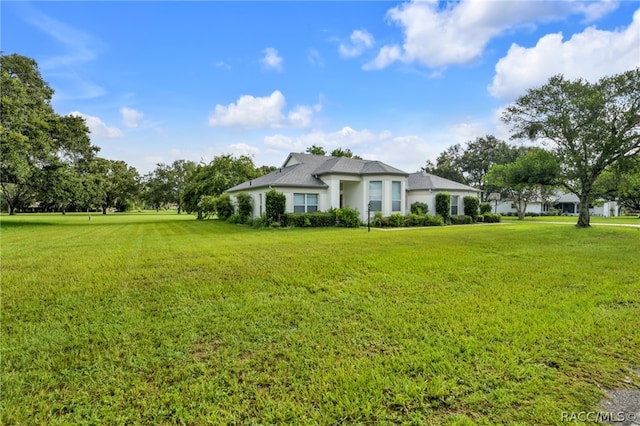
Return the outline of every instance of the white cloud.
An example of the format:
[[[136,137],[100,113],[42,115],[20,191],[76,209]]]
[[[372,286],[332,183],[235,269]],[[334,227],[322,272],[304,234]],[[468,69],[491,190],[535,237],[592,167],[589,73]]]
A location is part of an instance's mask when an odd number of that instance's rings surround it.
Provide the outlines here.
[[[544,35],[534,47],[528,48],[513,44],[505,57],[501,58],[496,65],[496,74],[488,91],[496,98],[508,101],[524,94],[527,89],[544,84],[552,75],[561,74],[570,79],[583,78],[593,82],[605,76],[619,73],[640,66],[640,9],[634,13],[633,21],[627,28],[615,31],[603,31],[591,26],[580,33],[575,34],[568,40],[564,41],[561,33]]]
[[[354,30],[350,36],[350,44],[346,44],[342,43],[339,46],[339,52],[341,56],[346,57],[355,57],[361,55],[365,49],[371,48],[374,42],[374,37],[370,33],[365,30]]]
[[[124,136],[122,131],[115,127],[110,127],[103,121],[99,118],[94,116],[87,115],[77,111],[72,111],[69,115],[81,117],[85,119],[85,121],[91,132],[91,135],[100,138],[105,138],[109,139],[116,138],[120,138]]]
[[[530,26],[536,23],[560,20],[571,14],[582,14],[587,19],[595,19],[614,9],[616,4],[611,2],[586,5],[582,2],[564,1],[559,2],[541,1],[473,1],[469,0],[448,4],[444,9],[439,1],[412,1],[390,9],[387,14],[388,20],[402,28],[404,39],[402,47],[393,44],[382,47],[376,59],[363,68],[368,69],[381,69],[396,61],[409,63],[416,62],[428,67],[435,68],[455,64],[464,64],[480,58],[490,40],[515,27]]]
[[[122,117],[122,122],[126,127],[135,128],[139,126],[143,118],[144,114],[134,109],[126,107],[122,107],[120,110]]]
[[[450,126],[448,130],[452,137],[452,145],[456,143],[464,144],[469,141],[475,140],[476,138],[490,133],[484,124],[473,121],[469,122],[464,122],[460,123]]]
[[[224,126],[234,126],[246,128],[279,128],[288,126],[302,128],[310,125],[313,113],[321,110],[321,105],[307,106],[299,105],[295,107],[285,115],[284,110],[286,103],[285,96],[277,90],[267,97],[256,97],[249,95],[242,95],[237,102],[226,105],[216,105],[215,110],[210,116],[209,125],[213,127]]]
[[[384,68],[388,66],[394,62],[402,58],[402,52],[400,47],[396,45],[390,46],[385,46],[381,48],[376,58],[372,61],[364,65],[363,68],[365,70],[376,70]]]
[[[220,105],[216,105],[215,110],[209,118],[209,125],[213,127],[220,126],[236,126],[250,128],[266,128],[280,127],[284,118],[282,111],[286,103],[284,96],[280,91],[276,90],[270,95],[266,97],[256,97],[249,95],[244,95],[240,97],[236,103],[232,103],[227,106]]]
[[[233,153],[234,155],[238,156],[243,155],[252,156],[260,152],[259,148],[251,146],[245,143],[236,143],[228,145],[229,151]]]
[[[321,55],[318,50],[314,49],[310,49],[308,52],[307,57],[308,62],[311,64],[322,68],[325,65],[323,57]]]
[[[274,48],[269,47],[269,48],[264,49],[264,56],[261,60],[261,62],[265,68],[280,71],[282,71],[282,67],[283,57],[279,56],[278,51]]]
[[[217,61],[215,64],[216,67],[219,68],[227,69],[228,70],[232,68],[231,65],[230,65],[224,61]]]

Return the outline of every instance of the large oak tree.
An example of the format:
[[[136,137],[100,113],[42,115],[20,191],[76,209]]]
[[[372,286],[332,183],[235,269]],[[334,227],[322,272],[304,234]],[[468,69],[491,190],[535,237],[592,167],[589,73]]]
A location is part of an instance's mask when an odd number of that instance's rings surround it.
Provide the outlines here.
[[[79,161],[84,158],[91,158],[98,151],[97,147],[91,145],[86,124],[82,118],[71,116],[61,116],[55,113],[50,103],[54,91],[42,78],[36,62],[29,58],[16,54],[0,56],[1,79],[0,92],[0,185],[11,215],[15,213],[16,207],[23,203],[26,197],[48,198],[57,193],[66,198],[60,204],[67,204],[69,170]],[[46,200],[53,203],[61,200]]]
[[[577,227],[590,227],[589,205],[594,195],[594,184],[600,175],[610,166],[623,159],[640,155],[640,69],[637,68],[614,76],[605,77],[594,83],[581,79],[569,80],[560,75],[552,77],[545,85],[529,90],[505,110],[502,118],[512,129],[514,139],[527,138],[540,141],[548,145],[562,166],[561,181],[565,188],[579,197],[580,205]]]

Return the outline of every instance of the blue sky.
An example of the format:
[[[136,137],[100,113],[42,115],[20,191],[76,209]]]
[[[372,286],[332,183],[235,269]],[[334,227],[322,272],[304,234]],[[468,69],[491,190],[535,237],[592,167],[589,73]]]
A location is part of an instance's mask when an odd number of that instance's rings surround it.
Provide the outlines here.
[[[36,59],[44,79],[56,90],[52,103],[57,113],[83,115],[92,131],[91,138],[103,157],[126,161],[144,175],[160,163],[183,159],[206,162],[223,153],[252,155],[256,165],[281,165],[289,152],[302,152],[313,143],[331,150],[337,147],[347,148],[367,159],[380,160],[412,173],[449,146],[491,133],[506,140],[510,133],[499,121],[500,111],[528,88],[541,85],[552,75],[561,73],[570,78],[593,80],[640,66],[640,3],[633,1],[509,1],[483,0],[452,2],[329,1],[319,2],[154,2],[148,1],[126,2],[1,2],[1,48],[5,54],[17,53]]]

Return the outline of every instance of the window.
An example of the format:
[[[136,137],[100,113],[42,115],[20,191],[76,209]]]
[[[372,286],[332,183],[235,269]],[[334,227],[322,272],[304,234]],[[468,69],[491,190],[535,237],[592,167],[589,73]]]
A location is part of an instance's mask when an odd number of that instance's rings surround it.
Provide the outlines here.
[[[382,181],[369,181],[369,195],[370,211],[382,211]]]
[[[459,196],[451,196],[451,215],[458,215],[458,204]]]
[[[317,212],[318,210],[318,194],[314,194],[294,193],[294,213]]]
[[[392,211],[397,212],[401,211],[401,182],[399,181],[393,181],[392,184]]]

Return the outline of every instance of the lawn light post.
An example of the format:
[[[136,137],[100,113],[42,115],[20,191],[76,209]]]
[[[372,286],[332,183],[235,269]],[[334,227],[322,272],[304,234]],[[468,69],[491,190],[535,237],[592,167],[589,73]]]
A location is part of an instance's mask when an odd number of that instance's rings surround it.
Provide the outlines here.
[[[497,214],[497,204],[501,197],[500,198],[500,193],[490,193],[489,197],[487,198],[491,201],[494,201],[494,213]]]
[[[370,225],[370,219],[371,205],[371,201],[370,203],[369,201],[367,210],[368,216],[368,222],[367,220],[368,227],[368,231],[369,233],[371,228]]]

